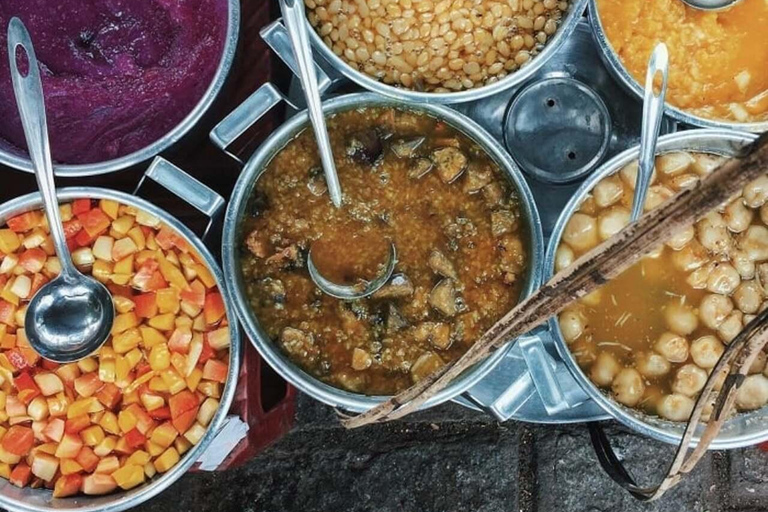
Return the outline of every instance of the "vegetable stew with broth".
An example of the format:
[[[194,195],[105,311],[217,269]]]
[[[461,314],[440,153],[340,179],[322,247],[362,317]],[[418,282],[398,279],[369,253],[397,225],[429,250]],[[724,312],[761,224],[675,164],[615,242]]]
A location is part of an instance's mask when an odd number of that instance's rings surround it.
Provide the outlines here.
[[[268,334],[294,363],[328,384],[354,392],[376,395],[397,393],[448,362],[460,357],[484,331],[516,304],[527,277],[528,235],[517,197],[499,167],[478,145],[441,121],[425,115],[392,108],[369,108],[342,112],[328,119],[328,127],[344,196],[343,208],[335,209],[329,200],[312,131],[306,129],[276,155],[255,185],[244,221],[241,263],[246,292],[254,312]],[[363,282],[379,274],[387,260],[390,241],[397,247],[397,262],[392,279],[370,297],[347,302],[324,294],[310,279],[305,261],[311,248],[313,261],[325,277],[342,285]]]
[[[768,305],[768,175],[749,184],[740,195],[685,230],[621,275],[560,314],[559,322],[562,333],[577,362],[596,385],[608,391],[618,402],[673,421],[687,421],[697,397],[725,347],[757,313]],[[629,223],[637,166],[635,161],[598,183],[566,226],[556,256],[556,271],[566,268],[579,256],[615,234]],[[691,185],[718,166],[722,158],[711,154],[672,152],[657,157],[653,180],[645,206],[645,210],[653,209],[678,191]],[[768,371],[764,352],[756,362],[738,394],[736,403],[739,410],[759,409],[768,403]]]

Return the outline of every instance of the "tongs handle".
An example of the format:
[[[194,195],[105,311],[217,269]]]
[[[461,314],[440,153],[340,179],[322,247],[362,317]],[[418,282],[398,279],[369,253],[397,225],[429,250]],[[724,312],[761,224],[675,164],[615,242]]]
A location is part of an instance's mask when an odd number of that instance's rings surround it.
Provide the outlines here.
[[[655,48],[650,58],[646,76],[642,124],[638,170],[631,215],[631,222],[636,222],[640,217],[644,209],[645,201],[653,173],[657,142],[664,110],[664,105],[667,88],[669,60],[667,46],[663,43],[659,43]],[[654,89],[655,77],[661,73],[661,86],[658,95]]]

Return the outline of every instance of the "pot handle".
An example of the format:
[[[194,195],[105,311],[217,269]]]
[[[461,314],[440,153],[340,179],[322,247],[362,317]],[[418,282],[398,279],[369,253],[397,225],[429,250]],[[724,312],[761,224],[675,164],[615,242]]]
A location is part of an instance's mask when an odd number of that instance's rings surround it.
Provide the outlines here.
[[[577,404],[570,404],[566,397],[555,374],[556,363],[544,346],[542,336],[549,336],[549,331],[542,328],[533,336],[527,336],[519,338],[517,343],[519,344],[533,382],[546,411],[550,416],[554,416],[563,411]]]
[[[222,216],[226,205],[225,200],[217,193],[192,176],[170,162],[161,157],[156,157],[142,176],[134,192],[135,196],[147,178],[149,178],[191,205],[210,219],[201,238],[206,238],[214,222]]]
[[[650,501],[654,496],[656,488],[646,488],[639,486],[628,472],[619,459],[610,444],[610,442],[600,422],[589,422],[587,425],[589,432],[592,445],[601,466],[604,471],[613,481],[626,490],[635,498],[641,501]]]
[[[260,32],[260,36],[267,44],[288,67],[295,76],[299,76],[298,66],[293,51],[289,35],[287,30],[283,24],[281,18],[264,27]],[[314,66],[319,90],[321,95],[328,90],[332,84],[332,80],[320,65],[316,61]]]

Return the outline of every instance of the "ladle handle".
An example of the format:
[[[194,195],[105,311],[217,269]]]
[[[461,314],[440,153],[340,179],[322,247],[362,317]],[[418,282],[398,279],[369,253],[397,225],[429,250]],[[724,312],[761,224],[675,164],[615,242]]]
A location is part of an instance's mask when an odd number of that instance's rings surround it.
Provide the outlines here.
[[[54,174],[49,143],[43,91],[38,64],[29,32],[19,18],[13,17],[8,24],[8,51],[13,87],[27,143],[28,149],[41,195],[55,249],[61,265],[63,275],[73,275],[76,271],[66,241],[62,225],[54,180]],[[27,60],[27,73],[23,76],[18,67],[17,50],[22,48]]]
[[[321,104],[320,94],[310,45],[305,12],[302,0],[281,0],[280,4],[284,22],[291,40],[302,86],[304,90],[310,119],[312,123],[331,200],[336,207],[341,207],[342,195],[341,188],[336,170]]]
[[[668,76],[668,51],[665,43],[659,43],[655,48],[650,58],[646,76],[645,89],[638,170],[631,216],[631,222],[636,222],[642,214],[654,167],[656,147],[663,115]],[[654,81],[657,73],[661,73],[661,85],[659,95],[654,91]]]

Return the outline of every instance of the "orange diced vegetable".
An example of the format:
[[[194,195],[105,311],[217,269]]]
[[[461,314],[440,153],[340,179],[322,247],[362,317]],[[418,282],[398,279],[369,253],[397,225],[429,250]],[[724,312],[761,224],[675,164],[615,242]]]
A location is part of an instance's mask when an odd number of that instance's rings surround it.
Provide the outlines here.
[[[32,474],[46,482],[52,481],[55,476],[59,466],[59,459],[48,454],[38,452],[33,456],[31,470]]]
[[[31,428],[18,425],[11,426],[2,439],[2,446],[4,450],[14,455],[21,456],[26,456],[29,452],[34,444],[34,434]]]
[[[21,245],[21,240],[16,233],[9,229],[0,229],[0,252],[7,254],[14,253]]]
[[[31,468],[25,463],[21,462],[15,466],[11,473],[10,478],[10,483],[18,487],[22,488],[29,484],[32,476]]]
[[[81,465],[86,472],[92,472],[97,466],[100,460],[90,447],[84,446],[77,455],[75,459],[77,463]]]
[[[206,289],[202,282],[195,280],[190,285],[189,290],[182,290],[180,294],[181,300],[203,308],[205,304],[206,293]]]
[[[91,200],[86,198],[78,199],[73,201],[72,206],[72,214],[77,215],[87,212],[91,209]]]
[[[85,374],[79,377],[74,380],[74,389],[81,397],[89,397],[95,394],[104,384],[99,378],[99,375],[95,372],[90,372],[92,373]]]
[[[206,295],[204,309],[203,309],[205,320],[207,325],[213,325],[219,322],[225,316],[225,309],[221,294],[219,293],[211,293]]]
[[[230,332],[228,327],[223,327],[218,329],[211,331],[206,334],[206,338],[211,348],[215,350],[221,350],[230,346]]]
[[[65,423],[65,432],[68,434],[77,434],[82,430],[90,425],[90,419],[85,413],[83,414],[72,418],[68,418]]]
[[[127,464],[113,473],[112,476],[118,486],[124,490],[127,490],[137,486],[144,482],[145,476],[143,466],[131,464]]]
[[[226,381],[228,365],[220,361],[214,359],[210,359],[205,364],[203,371],[203,379],[223,383]]]
[[[158,472],[162,473],[167,471],[173,467],[180,459],[179,453],[175,448],[171,447],[164,452],[154,461],[154,465]]]
[[[95,395],[99,402],[109,409],[113,409],[120,402],[121,396],[121,392],[119,388],[112,383],[105,383],[96,393]]]
[[[159,313],[164,314],[170,313],[174,314],[178,313],[180,304],[179,294],[179,290],[175,288],[166,288],[157,291],[157,304],[159,311]]]
[[[30,273],[36,273],[41,271],[47,258],[47,254],[41,249],[37,248],[33,248],[25,251],[20,255],[18,264]]]
[[[42,218],[40,212],[41,211],[34,210],[12,217],[7,220],[7,226],[13,231],[18,233],[31,230],[39,226]]]
[[[54,418],[49,421],[45,427],[42,432],[49,440],[56,442],[60,442],[64,434],[65,424],[64,420],[58,418]]]
[[[151,318],[157,315],[158,310],[155,293],[145,293],[133,297],[133,300],[136,305],[135,313],[140,318]]]
[[[99,203],[100,208],[113,220],[118,218],[119,208],[120,205],[117,201],[105,199],[101,199]]]
[[[6,300],[0,299],[0,322],[15,328],[16,324],[14,318],[17,308],[15,305],[8,302]]]
[[[102,473],[94,473],[83,478],[82,489],[83,493],[90,495],[100,495],[107,494],[113,491],[117,488],[117,484],[111,475]]]
[[[81,475],[77,474],[68,474],[63,476],[56,480],[53,492],[53,498],[62,498],[72,496],[79,492],[83,483],[83,479]]]
[[[67,433],[62,438],[55,453],[56,457],[61,458],[76,458],[83,445],[83,441],[78,435]]]
[[[101,209],[92,209],[88,211],[77,215],[78,220],[82,223],[83,228],[90,238],[94,238],[109,229],[111,221],[107,215]]]
[[[188,353],[192,336],[191,330],[188,328],[180,328],[175,329],[168,341],[168,347],[170,351],[184,354]]]

